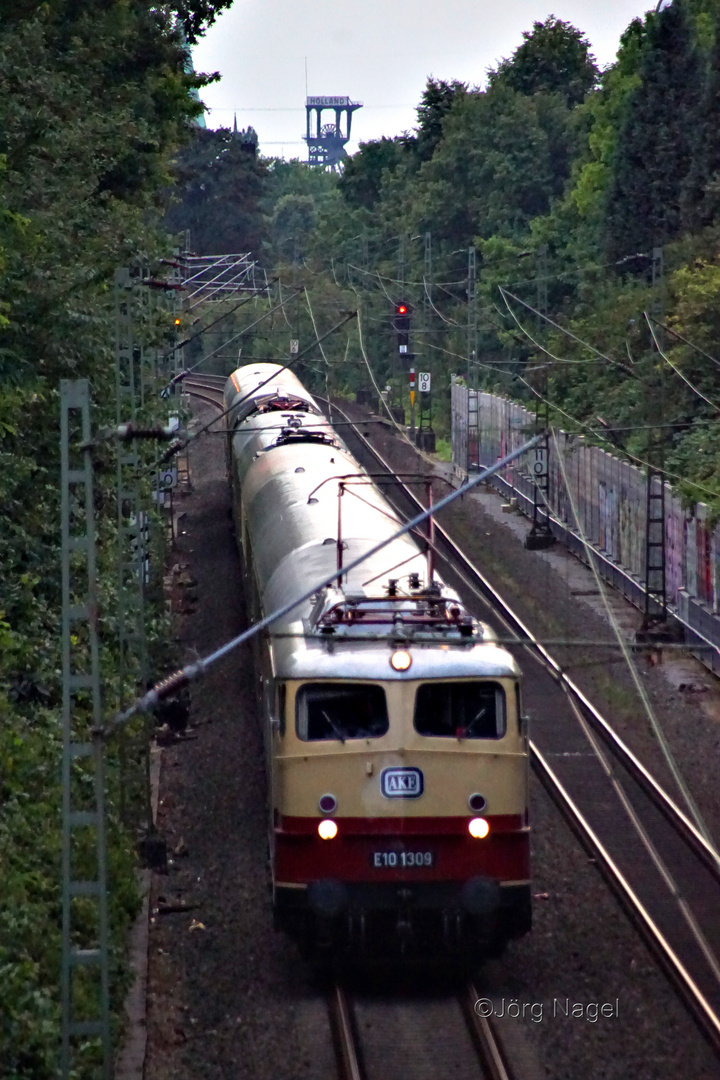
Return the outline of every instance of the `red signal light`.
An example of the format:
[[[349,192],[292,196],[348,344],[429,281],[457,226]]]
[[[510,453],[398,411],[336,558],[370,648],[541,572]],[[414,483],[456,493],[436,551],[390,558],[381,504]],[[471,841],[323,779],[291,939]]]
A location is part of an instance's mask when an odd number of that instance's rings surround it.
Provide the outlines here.
[[[407,305],[403,304],[399,304],[397,307],[397,314],[406,315],[408,311]]]

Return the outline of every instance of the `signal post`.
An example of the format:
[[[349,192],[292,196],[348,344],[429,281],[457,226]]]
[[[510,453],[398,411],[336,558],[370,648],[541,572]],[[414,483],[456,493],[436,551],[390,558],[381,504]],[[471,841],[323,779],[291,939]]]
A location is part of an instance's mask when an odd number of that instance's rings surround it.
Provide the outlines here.
[[[393,316],[393,325],[397,334],[398,352],[401,362],[409,372],[411,410],[410,417],[410,423],[411,435],[415,430],[415,382],[414,355],[410,350],[409,339],[412,305],[402,300],[395,302]]]

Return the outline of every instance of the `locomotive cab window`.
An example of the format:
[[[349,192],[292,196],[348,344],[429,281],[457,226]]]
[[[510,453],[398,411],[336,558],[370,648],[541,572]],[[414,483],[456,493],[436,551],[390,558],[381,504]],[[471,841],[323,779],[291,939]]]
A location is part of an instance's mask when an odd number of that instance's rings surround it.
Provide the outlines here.
[[[298,690],[296,701],[296,725],[298,737],[304,741],[337,740],[343,742],[347,739],[376,738],[387,733],[389,724],[384,690],[379,686],[368,684],[352,684],[346,683],[307,683]]]
[[[458,681],[429,683],[419,686],[416,697],[414,721],[416,731],[424,736],[470,739],[500,739],[505,735],[506,729],[505,695],[502,687],[494,682]]]

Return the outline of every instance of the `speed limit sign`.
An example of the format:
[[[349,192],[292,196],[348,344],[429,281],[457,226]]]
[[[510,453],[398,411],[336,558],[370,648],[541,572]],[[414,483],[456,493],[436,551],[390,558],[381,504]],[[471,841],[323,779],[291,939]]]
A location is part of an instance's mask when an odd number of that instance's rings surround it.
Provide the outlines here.
[[[427,372],[418,372],[418,388],[420,393],[429,393],[431,388],[431,373]]]

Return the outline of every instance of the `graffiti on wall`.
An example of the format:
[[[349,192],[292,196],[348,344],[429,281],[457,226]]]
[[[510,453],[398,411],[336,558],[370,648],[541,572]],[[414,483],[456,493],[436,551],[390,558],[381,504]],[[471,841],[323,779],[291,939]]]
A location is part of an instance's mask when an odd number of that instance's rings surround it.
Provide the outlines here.
[[[637,580],[645,580],[646,476],[643,470],[595,446],[588,446],[581,437],[556,432],[557,448],[551,440],[548,499],[556,518],[575,531],[579,531],[596,547]],[[699,503],[691,510],[684,510],[679,499],[666,484],[666,586],[669,603],[677,605],[681,589],[716,613],[719,609],[720,559],[720,526],[712,530],[707,525],[705,505]],[[474,458],[470,466],[487,467],[523,443],[534,428],[534,415],[518,404],[499,396],[477,391],[477,407],[468,408],[468,389],[460,383],[453,383],[451,395],[453,463],[467,471],[470,447]],[[510,485],[527,494],[532,488],[528,467],[520,461],[503,477]]]

